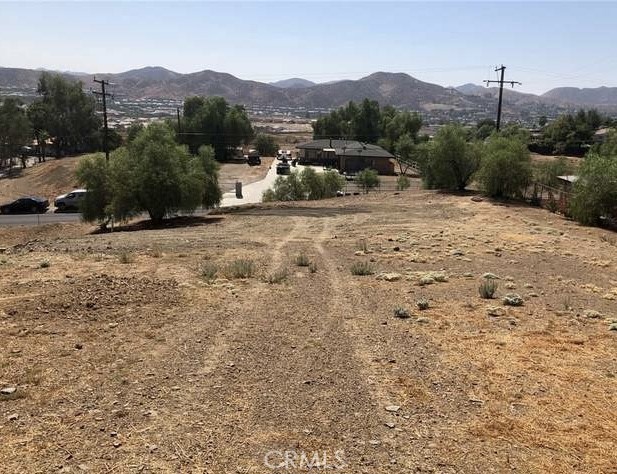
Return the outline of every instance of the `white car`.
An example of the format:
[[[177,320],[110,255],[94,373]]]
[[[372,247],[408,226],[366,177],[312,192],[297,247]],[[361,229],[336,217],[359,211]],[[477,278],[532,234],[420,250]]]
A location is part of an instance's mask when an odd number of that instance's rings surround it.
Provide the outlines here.
[[[87,192],[87,190],[83,189],[76,189],[68,193],[61,195],[56,198],[54,202],[55,207],[59,211],[79,210],[79,207]]]

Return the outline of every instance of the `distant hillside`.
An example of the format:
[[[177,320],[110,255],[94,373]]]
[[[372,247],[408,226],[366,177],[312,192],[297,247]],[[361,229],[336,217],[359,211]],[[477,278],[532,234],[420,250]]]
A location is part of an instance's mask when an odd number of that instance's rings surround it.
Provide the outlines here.
[[[305,88],[317,85],[315,83],[306,79],[298,78],[292,78],[273,82],[269,84],[276,87],[287,89],[288,88]]]
[[[379,72],[358,80],[346,80],[323,84],[308,84],[304,87],[290,87],[284,88],[255,81],[243,80],[229,74],[208,70],[186,74],[181,74],[159,67],[146,67],[117,74],[98,73],[96,77],[108,79],[114,84],[113,89],[114,93],[128,98],[165,98],[182,99],[190,95],[221,96],[234,103],[257,104],[314,108],[328,108],[342,106],[351,100],[360,102],[365,98],[379,101],[381,104],[413,109],[452,108],[463,108],[474,105],[480,99],[467,97],[460,92],[437,85],[420,81],[406,74]],[[9,88],[18,87],[35,89],[41,71],[6,68],[0,68],[0,87]],[[62,74],[68,78],[88,82],[87,77]]]
[[[617,103],[617,87],[580,88],[568,87],[559,87],[551,90],[543,94],[541,97],[575,105],[610,106],[615,106]]]
[[[272,84],[240,79],[230,74],[207,70],[186,74],[179,73],[160,67],[145,67],[115,74],[97,73],[96,77],[108,79],[114,84],[112,93],[130,99],[183,99],[190,95],[221,96],[233,103],[286,107],[309,108],[334,108],[344,105],[352,100],[358,102],[366,98],[379,101],[383,105],[391,105],[396,107],[424,111],[447,119],[458,115],[469,117],[466,112],[473,111],[480,115],[493,111],[498,89],[469,84],[452,89],[421,81],[404,73],[378,72],[357,80],[344,80],[320,84],[316,84],[300,78],[293,78]],[[505,113],[513,117],[528,114],[530,110],[545,112],[545,106],[562,108],[561,104],[617,106],[617,88],[580,89],[568,88],[555,89],[541,96],[526,94],[508,88],[504,90]],[[0,92],[25,96],[34,95],[41,71],[11,68],[0,68]],[[86,89],[92,86],[90,75],[67,73],[61,73],[65,78],[82,81]]]
[[[486,92],[486,87],[479,85],[471,83],[467,83],[460,86],[455,87],[455,89],[462,93],[466,95],[481,95]]]

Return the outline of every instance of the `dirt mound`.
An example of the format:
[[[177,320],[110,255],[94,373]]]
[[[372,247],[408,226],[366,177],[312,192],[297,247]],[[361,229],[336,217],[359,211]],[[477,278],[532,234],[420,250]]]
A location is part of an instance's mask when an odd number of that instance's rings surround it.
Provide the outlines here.
[[[22,296],[26,298],[8,309],[6,313],[14,318],[25,319],[54,318],[96,320],[102,317],[115,319],[119,316],[126,314],[125,308],[147,306],[152,304],[175,305],[180,299],[177,281],[131,276],[127,277],[102,274],[84,278],[74,278],[67,274],[65,281],[55,280],[44,282],[30,281],[17,284],[7,293],[12,296]],[[45,294],[45,299],[40,298],[39,294]]]

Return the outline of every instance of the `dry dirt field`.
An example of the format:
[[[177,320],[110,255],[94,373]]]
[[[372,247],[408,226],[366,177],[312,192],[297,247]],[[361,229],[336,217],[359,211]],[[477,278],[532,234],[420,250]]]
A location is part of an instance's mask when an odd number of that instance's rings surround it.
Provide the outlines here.
[[[608,329],[617,316],[617,236],[600,229],[582,227],[543,210],[420,191],[408,191],[287,205],[257,206],[186,222],[190,225],[148,231],[137,225],[124,232],[93,234],[87,225],[56,225],[34,228],[0,228],[0,440],[0,473],[94,472],[101,473],[251,473],[308,472],[302,456],[316,462],[310,472],[377,473],[617,473],[617,331]],[[481,276],[488,271],[499,277],[496,299],[486,301],[477,295]],[[254,262],[254,275],[236,279],[230,266],[240,258]],[[353,277],[349,268],[358,261],[371,265],[376,274]],[[503,306],[502,297],[511,291],[524,297],[523,307]],[[309,258],[312,267],[295,265],[300,253]],[[393,316],[397,307],[410,311],[407,320]],[[420,312],[415,303],[425,297],[430,307]]]

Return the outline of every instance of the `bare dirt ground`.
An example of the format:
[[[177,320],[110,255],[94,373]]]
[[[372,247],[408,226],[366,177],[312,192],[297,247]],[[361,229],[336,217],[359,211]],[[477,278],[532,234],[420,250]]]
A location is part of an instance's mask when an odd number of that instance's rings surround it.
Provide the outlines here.
[[[223,191],[226,192],[234,189],[235,183],[237,181],[241,181],[245,185],[261,180],[265,177],[271,164],[274,160],[274,157],[261,157],[262,164],[258,166],[250,166],[245,163],[222,163],[219,173],[219,182]]]
[[[45,163],[38,163],[19,172],[14,178],[0,178],[0,202],[6,202],[17,198],[21,196],[36,195],[49,199],[51,203],[55,197],[78,187],[74,173],[79,161],[84,155],[56,159],[49,157]]]
[[[617,332],[608,329],[617,311],[616,235],[602,230],[582,227],[539,209],[471,201],[469,196],[449,196],[418,190],[275,206],[254,206],[240,211],[199,219],[184,227],[96,234],[83,224],[1,229],[0,302],[0,460],[0,472],[144,472],[247,473],[302,472],[299,455],[320,456],[316,472],[373,473],[437,472],[617,473],[617,354]],[[499,276],[496,300],[480,299],[477,287],[485,271]],[[229,274],[228,265],[240,258],[254,262],[255,275],[241,279]],[[367,262],[377,274],[353,277],[349,269],[355,262]],[[521,307],[503,306],[501,298],[512,291],[526,300]],[[299,253],[308,256],[316,271],[294,264]],[[409,309],[409,319],[394,318],[396,307]],[[422,312],[414,304],[424,296],[430,307]],[[272,275],[284,269],[288,275],[276,284]],[[380,272],[397,273],[385,281]]]

